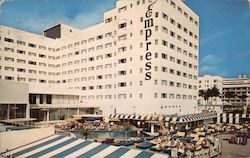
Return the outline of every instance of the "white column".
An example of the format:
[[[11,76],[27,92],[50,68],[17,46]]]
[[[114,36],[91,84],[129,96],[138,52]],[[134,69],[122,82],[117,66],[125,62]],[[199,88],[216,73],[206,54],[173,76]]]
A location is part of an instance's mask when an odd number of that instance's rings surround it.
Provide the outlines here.
[[[151,123],[151,134],[155,133],[154,132],[154,124]]]
[[[26,106],[26,118],[30,118],[30,105],[29,102]]]
[[[36,95],[36,104],[40,104],[40,95]]]
[[[232,124],[233,122],[233,114],[229,114],[229,124]]]
[[[80,115],[80,107],[78,107],[77,111],[77,115]]]
[[[239,114],[236,114],[235,117],[235,124],[239,124]]]
[[[47,123],[49,120],[50,116],[49,111],[49,107],[47,110]]]
[[[226,123],[226,114],[223,114],[222,117],[223,117],[222,122],[225,123]]]
[[[217,124],[220,124],[220,113],[217,113]]]

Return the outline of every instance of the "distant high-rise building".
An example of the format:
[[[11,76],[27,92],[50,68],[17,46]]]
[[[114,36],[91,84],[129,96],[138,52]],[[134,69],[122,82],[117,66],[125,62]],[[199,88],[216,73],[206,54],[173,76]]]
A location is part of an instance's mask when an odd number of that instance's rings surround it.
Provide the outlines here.
[[[197,104],[198,83],[199,18],[183,1],[165,0],[152,1],[144,0],[127,1],[129,0],[117,0],[115,8],[105,13],[103,21],[97,25],[81,30],[62,24],[57,25],[44,31],[44,36],[37,35],[12,28],[4,26],[0,26],[1,38],[0,42],[1,48],[0,60],[1,64],[0,71],[0,78],[4,80],[12,80],[29,83],[31,115],[42,113],[46,110],[47,114],[57,116],[60,111],[52,111],[56,108],[62,108],[63,103],[63,112],[67,113],[67,109],[73,110],[69,113],[76,113],[77,107],[81,107],[89,110],[87,112],[95,113],[100,108],[105,116],[115,112],[120,113],[158,114],[193,113]],[[43,101],[48,92],[45,91],[46,88],[50,89],[64,88],[62,96],[59,91],[53,92],[49,100],[53,100],[51,104]],[[78,91],[79,96],[71,96],[70,90]]]
[[[223,81],[223,96],[222,100],[224,101],[225,109],[227,111],[242,111],[240,112],[246,111],[244,112],[250,111],[249,106],[250,108],[250,80],[244,75],[240,75],[239,78],[224,78]]]

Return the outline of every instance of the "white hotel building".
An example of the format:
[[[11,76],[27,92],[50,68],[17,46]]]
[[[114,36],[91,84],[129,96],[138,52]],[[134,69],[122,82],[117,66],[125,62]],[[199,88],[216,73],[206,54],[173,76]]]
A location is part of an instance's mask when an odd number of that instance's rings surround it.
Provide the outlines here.
[[[198,89],[198,70],[199,18],[182,0],[117,0],[115,8],[105,13],[103,22],[82,30],[62,24],[57,25],[44,31],[44,35],[42,36],[5,26],[0,26],[0,79],[24,82],[28,83],[29,102],[26,106],[31,108],[31,117],[41,116],[40,120],[56,120],[62,112],[66,118],[69,114],[77,114],[102,112],[106,116],[112,113],[166,114],[178,114],[194,113],[196,109]],[[0,101],[1,108],[7,110],[10,105]]]

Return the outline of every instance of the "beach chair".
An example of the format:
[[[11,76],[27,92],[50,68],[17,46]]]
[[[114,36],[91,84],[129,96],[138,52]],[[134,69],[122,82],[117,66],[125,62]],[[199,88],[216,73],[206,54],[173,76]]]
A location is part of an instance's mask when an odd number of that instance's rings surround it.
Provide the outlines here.
[[[153,146],[153,144],[149,142],[143,142],[141,143],[136,145],[137,148],[145,149],[149,148]]]

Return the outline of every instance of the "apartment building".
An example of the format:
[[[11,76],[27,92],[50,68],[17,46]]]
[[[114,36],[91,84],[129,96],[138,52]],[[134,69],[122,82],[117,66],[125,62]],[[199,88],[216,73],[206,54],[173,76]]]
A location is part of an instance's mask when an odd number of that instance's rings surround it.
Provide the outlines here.
[[[220,93],[221,94],[222,94],[223,80],[223,78],[219,76],[203,75],[205,76],[199,77],[198,81],[199,79],[199,85],[198,89],[200,90],[204,90],[205,91],[209,89],[212,89],[214,87],[218,89]],[[221,97],[214,97],[212,98],[210,99],[212,100],[209,100],[208,104],[215,105],[222,105],[222,102]],[[199,96],[198,103],[199,104],[204,104],[202,105],[206,104],[204,98],[200,97]]]
[[[227,111],[241,111],[241,112],[245,111],[245,112],[250,110],[249,108],[250,104],[250,81],[245,75],[241,75],[237,78],[224,78],[223,81],[223,96],[222,100],[226,103],[224,103],[225,107],[224,110]]]
[[[85,109],[89,109],[93,113],[100,112],[107,116],[112,113],[165,114],[178,114],[194,113],[196,109],[198,89],[199,18],[183,1],[165,0],[137,0],[133,1],[123,0],[116,0],[116,8],[105,13],[102,22],[94,26],[80,30],[63,24],[59,24],[44,31],[44,35],[42,36],[5,26],[0,26],[0,44],[1,48],[0,65],[0,79],[5,80],[10,80],[29,83],[29,98],[32,109],[38,109],[34,114],[44,109],[59,108],[62,102],[52,103],[49,105],[43,100],[46,98],[51,98],[45,90],[56,91],[52,93],[60,96],[60,89],[65,97],[71,96],[72,91],[74,91],[73,100],[74,107],[81,107]],[[70,104],[64,103],[63,107],[68,108]]]

